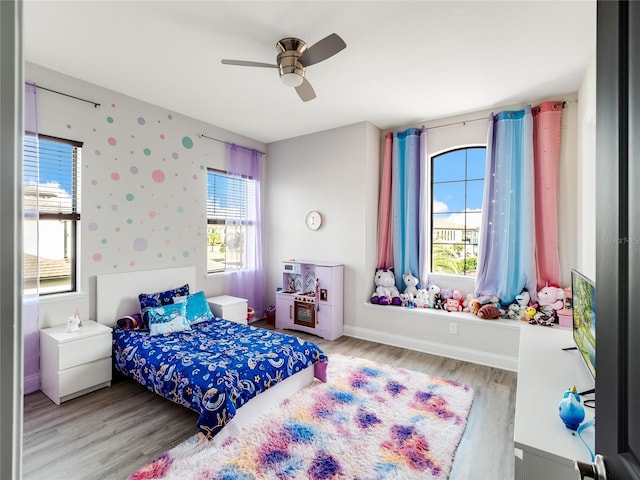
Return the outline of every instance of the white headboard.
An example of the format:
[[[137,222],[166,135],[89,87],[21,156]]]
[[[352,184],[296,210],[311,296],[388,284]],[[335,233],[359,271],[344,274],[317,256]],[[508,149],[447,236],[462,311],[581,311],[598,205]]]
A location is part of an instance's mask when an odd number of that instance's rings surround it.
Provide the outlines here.
[[[98,275],[96,282],[96,314],[97,322],[110,326],[115,325],[117,319],[140,311],[138,295],[142,293],[153,293],[179,287],[187,283],[189,284],[191,293],[195,293],[196,283],[195,266],[162,269]]]

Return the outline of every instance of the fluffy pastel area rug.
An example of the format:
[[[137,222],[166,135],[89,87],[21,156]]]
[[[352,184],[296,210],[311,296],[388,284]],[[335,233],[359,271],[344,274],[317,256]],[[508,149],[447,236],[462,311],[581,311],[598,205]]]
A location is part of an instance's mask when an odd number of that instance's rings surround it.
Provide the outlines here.
[[[455,452],[463,434],[473,397],[472,388],[458,382],[377,363],[359,358],[330,355],[327,383],[315,382],[268,412],[245,430],[215,446],[196,435],[161,456],[130,476],[130,480],[157,479],[245,480],[264,479],[402,479],[445,479],[449,477]]]

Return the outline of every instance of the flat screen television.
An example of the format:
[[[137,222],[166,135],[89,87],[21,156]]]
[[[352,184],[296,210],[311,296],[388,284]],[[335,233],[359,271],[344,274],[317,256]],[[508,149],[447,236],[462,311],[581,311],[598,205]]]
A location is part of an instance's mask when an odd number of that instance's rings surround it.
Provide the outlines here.
[[[572,270],[571,274],[573,314],[573,337],[576,347],[594,379],[596,375],[596,296],[595,283],[579,272]]]

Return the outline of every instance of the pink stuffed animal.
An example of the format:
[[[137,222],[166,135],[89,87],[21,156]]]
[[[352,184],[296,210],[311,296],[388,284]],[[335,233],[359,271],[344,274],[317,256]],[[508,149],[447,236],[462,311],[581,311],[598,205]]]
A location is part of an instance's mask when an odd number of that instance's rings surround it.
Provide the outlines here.
[[[538,292],[538,302],[540,306],[548,306],[555,310],[559,310],[563,308],[565,295],[563,289],[557,287],[551,286],[548,284]]]

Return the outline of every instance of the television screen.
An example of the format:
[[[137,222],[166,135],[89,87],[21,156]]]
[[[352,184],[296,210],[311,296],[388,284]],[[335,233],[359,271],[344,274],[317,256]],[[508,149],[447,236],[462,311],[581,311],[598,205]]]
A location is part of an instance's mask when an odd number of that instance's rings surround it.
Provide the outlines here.
[[[596,324],[596,294],[594,282],[573,269],[571,274],[572,290],[573,316],[573,337],[577,348],[594,378],[596,374],[596,350],[595,346]]]

